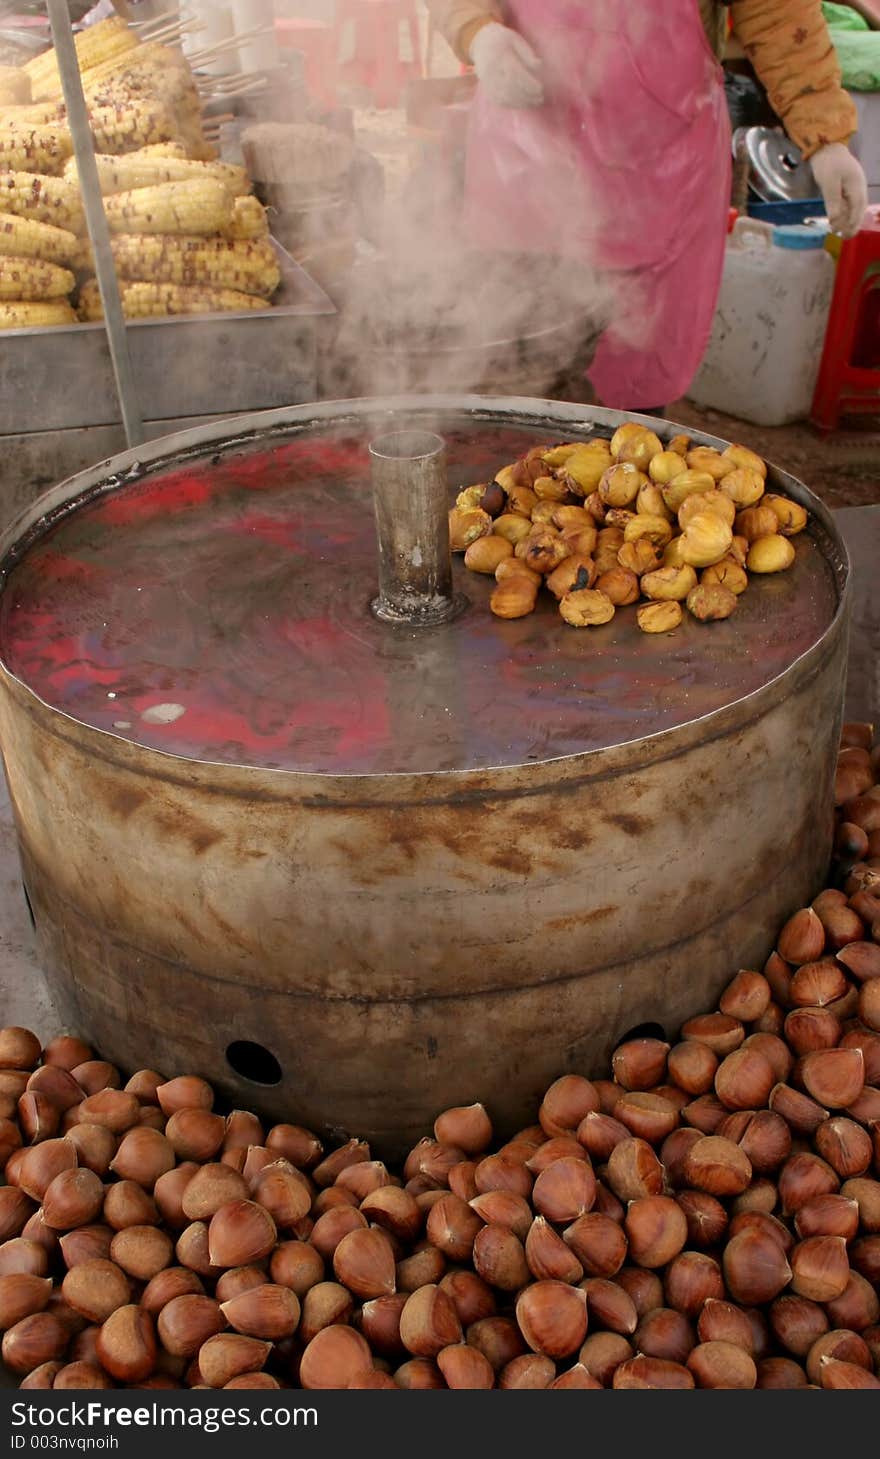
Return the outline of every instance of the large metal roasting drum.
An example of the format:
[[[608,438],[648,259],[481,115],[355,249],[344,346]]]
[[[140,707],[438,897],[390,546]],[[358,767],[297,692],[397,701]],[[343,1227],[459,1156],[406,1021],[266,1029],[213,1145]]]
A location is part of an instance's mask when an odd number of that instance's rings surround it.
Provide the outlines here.
[[[805,488],[778,470],[770,479],[813,513],[790,573],[753,581],[732,620],[706,625],[689,619],[672,637],[641,635],[632,610],[583,633],[564,626],[549,599],[530,618],[502,623],[487,612],[491,582],[456,565],[454,587],[466,609],[429,628],[393,624],[374,616],[378,571],[368,445],[390,431],[436,432],[447,443],[450,492],[483,480],[534,444],[613,433],[619,414],[535,400],[439,397],[332,403],[236,419],[145,446],[54,488],[0,542],[0,735],[38,944],[64,1017],[121,1066],[200,1071],[234,1102],[330,1131],[368,1135],[382,1153],[400,1151],[447,1105],[484,1099],[502,1130],[528,1122],[539,1092],[564,1069],[598,1073],[620,1036],[647,1022],[674,1034],[687,1014],[710,1005],[736,968],[762,965],[783,919],[819,888],[830,852],[833,770],[842,702],[848,613],[848,559],[828,512]]]

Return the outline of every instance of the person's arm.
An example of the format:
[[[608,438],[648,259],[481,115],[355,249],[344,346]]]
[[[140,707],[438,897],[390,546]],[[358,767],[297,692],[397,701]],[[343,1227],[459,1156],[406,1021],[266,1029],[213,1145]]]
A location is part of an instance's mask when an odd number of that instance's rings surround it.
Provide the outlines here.
[[[880,0],[847,0],[847,4],[866,21],[873,30],[880,30]]]
[[[842,86],[840,69],[819,0],[733,0],[732,13],[736,33],[787,132],[807,159],[829,143],[846,143],[858,128],[855,105]]]
[[[489,0],[482,3],[478,0],[424,0],[432,21],[451,47],[460,61],[466,64],[471,62],[470,44],[480,29],[492,22],[500,20],[500,15]]]

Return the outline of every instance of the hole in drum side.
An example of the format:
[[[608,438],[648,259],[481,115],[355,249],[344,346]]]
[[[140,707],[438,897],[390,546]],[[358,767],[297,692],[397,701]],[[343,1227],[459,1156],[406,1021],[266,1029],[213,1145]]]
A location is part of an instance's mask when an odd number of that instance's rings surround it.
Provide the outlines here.
[[[621,1045],[631,1040],[647,1038],[668,1042],[666,1032],[658,1022],[645,1022],[630,1029],[619,1038],[615,1045],[615,1049]]]
[[[31,902],[26,885],[22,881],[22,889],[32,930],[36,930],[35,918]]]
[[[276,1086],[282,1081],[283,1073],[280,1063],[270,1051],[260,1044],[245,1040],[233,1041],[227,1048],[225,1055],[228,1063],[235,1074],[251,1083],[267,1086]]]

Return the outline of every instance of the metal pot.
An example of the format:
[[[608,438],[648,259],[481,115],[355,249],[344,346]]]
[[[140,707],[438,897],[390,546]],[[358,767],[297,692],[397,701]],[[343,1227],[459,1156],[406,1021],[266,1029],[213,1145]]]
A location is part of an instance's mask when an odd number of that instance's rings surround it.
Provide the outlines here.
[[[770,480],[813,513],[790,573],[753,582],[732,619],[658,638],[640,634],[630,613],[586,634],[564,627],[549,599],[531,618],[505,624],[487,613],[490,580],[455,569],[468,609],[446,625],[414,632],[373,618],[377,563],[366,465],[368,440],[394,425],[432,429],[447,438],[452,488],[484,479],[531,444],[612,432],[617,413],[540,401],[456,397],[329,403],[240,418],[145,446],[53,489],[0,542],[0,735],[38,943],[64,1018],[122,1067],[201,1072],[233,1101],[333,1132],[366,1135],[389,1155],[412,1143],[444,1106],[483,1098],[502,1132],[526,1123],[545,1084],[566,1069],[598,1074],[621,1035],[654,1022],[672,1039],[685,1016],[711,1006],[737,967],[761,967],[783,919],[820,887],[830,853],[833,778],[846,660],[849,561],[827,509],[779,469]]]

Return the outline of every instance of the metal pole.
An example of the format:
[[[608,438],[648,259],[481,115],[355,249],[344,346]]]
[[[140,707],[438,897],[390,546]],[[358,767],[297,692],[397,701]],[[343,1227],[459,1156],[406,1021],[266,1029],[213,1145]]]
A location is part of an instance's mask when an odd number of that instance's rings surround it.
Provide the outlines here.
[[[448,489],[446,447],[443,439],[429,432],[408,429],[375,439],[370,447],[374,501],[379,551],[379,595],[372,607],[377,616],[387,622],[427,626],[448,620],[456,610],[452,588],[452,570],[448,518]]]
[[[67,0],[46,0],[75,156],[89,235],[92,243],[97,278],[103,306],[105,325],[126,438],[129,448],[142,444],[145,438],[128,348],[125,323],[95,157],[94,147],[75,46]]]

